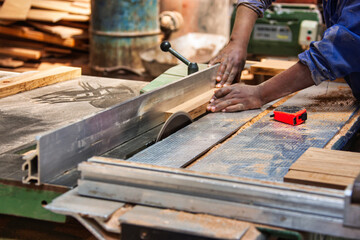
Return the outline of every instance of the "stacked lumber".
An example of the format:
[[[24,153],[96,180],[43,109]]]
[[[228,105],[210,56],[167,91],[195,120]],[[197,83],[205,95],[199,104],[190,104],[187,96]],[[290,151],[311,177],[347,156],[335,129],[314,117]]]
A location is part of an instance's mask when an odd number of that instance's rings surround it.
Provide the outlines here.
[[[0,67],[8,67],[15,68],[23,65],[28,61],[40,61],[44,58],[49,57],[62,57],[65,55],[71,55],[74,51],[79,52],[87,52],[88,48],[89,36],[88,32],[90,13],[90,0],[0,0]]]
[[[325,149],[310,148],[291,166],[289,171],[284,178],[284,182],[298,183],[308,185],[338,189],[345,189],[349,184],[353,183],[355,179],[360,172],[360,153]]]

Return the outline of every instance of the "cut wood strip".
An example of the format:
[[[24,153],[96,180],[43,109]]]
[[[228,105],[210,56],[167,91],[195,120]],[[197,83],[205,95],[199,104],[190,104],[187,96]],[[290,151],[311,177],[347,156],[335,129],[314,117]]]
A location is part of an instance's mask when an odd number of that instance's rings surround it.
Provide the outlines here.
[[[212,89],[200,95],[181,104],[176,107],[166,111],[166,119],[169,117],[174,113],[181,111],[187,112],[191,117],[193,119],[194,119],[200,116],[205,113],[207,112],[206,108],[211,98],[214,94],[215,89]]]
[[[77,45],[75,39],[71,38],[65,39],[38,31],[33,30],[25,27],[17,28],[12,28],[8,27],[0,26],[0,33],[3,34],[11,36],[15,36],[20,38],[29,39],[37,41],[50,43],[63,46],[87,50],[87,48],[80,45],[81,44]]]
[[[31,22],[28,23],[35,27],[46,32],[48,32],[56,35],[59,36],[64,39],[70,38],[77,35],[81,35],[84,34],[85,31],[82,29],[75,28],[63,26],[58,26],[60,25],[54,26],[48,25],[39,23]]]
[[[320,164],[321,163],[325,164],[330,163],[344,165],[352,165],[360,167],[360,153],[344,151],[334,150],[315,148],[310,148],[295,162],[298,163],[305,163],[303,164],[310,163],[308,164],[316,163]]]
[[[324,187],[336,189],[344,189],[350,184],[354,182],[354,178],[349,177],[337,176],[333,175],[301,171],[291,170],[285,175],[284,180],[284,182],[296,183],[300,184],[316,186],[320,187]]]
[[[60,67],[56,68],[23,75],[11,77],[4,79],[0,80],[0,98],[12,95],[18,93],[52,84],[59,82],[70,80],[81,76],[81,68],[69,67]]]
[[[26,20],[27,14],[31,7],[31,0],[6,0],[0,9],[0,19],[13,20]]]
[[[338,176],[351,177],[355,178],[360,172],[360,167],[355,166],[351,165],[344,165],[340,163],[339,164],[329,163],[311,163],[295,162],[290,168],[290,170],[294,170],[310,172],[328,174]]]
[[[89,16],[81,15],[72,14],[68,14],[64,16],[63,15],[62,20],[66,21],[83,22],[87,22],[91,19],[90,18]]]
[[[12,68],[16,68],[24,65],[24,62],[22,61],[14,60],[10,58],[0,58],[0,66],[5,67]]]
[[[66,16],[69,14],[65,12],[52,11],[50,10],[34,9],[30,9],[27,15],[27,19],[30,20],[42,21],[49,22],[53,22],[51,23],[57,22],[61,20]]]
[[[16,57],[27,59],[34,59],[36,60],[41,58],[42,52],[38,50],[26,49],[27,48],[9,47],[0,47],[0,54]]]
[[[76,14],[85,15],[90,15],[91,12],[90,9],[86,9],[73,6],[71,2],[58,1],[50,0],[32,0],[31,4],[32,6],[33,7],[45,9],[60,11]]]
[[[266,60],[262,62],[260,62],[255,64],[250,67],[250,72],[253,74],[265,75],[274,76],[284,71],[297,63],[293,61],[273,60]]]

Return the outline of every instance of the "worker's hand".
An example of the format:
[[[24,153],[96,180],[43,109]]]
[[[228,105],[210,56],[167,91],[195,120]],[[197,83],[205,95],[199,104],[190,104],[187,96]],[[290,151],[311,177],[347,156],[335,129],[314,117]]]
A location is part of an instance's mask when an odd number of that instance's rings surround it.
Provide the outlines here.
[[[245,64],[247,54],[247,50],[242,47],[235,41],[230,41],[224,49],[214,58],[210,61],[209,65],[213,65],[220,62],[220,66],[215,78],[217,83],[215,86],[219,88],[231,85],[233,83],[240,83],[241,72]]]
[[[213,112],[233,112],[246,110],[260,108],[263,104],[260,93],[260,88],[258,84],[258,86],[254,86],[239,84],[233,84],[235,85],[228,86],[220,89],[216,91],[212,99],[211,98],[210,103],[207,107],[207,110]]]

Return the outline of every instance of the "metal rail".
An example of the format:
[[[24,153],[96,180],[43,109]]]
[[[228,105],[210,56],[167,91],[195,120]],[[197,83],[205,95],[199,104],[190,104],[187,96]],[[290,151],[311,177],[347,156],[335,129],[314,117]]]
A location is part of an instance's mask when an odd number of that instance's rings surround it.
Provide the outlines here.
[[[260,181],[204,173],[200,173],[182,169],[174,169],[150,165],[133,163],[105,158],[95,157],[88,162],[80,163],[79,168],[81,175],[81,180],[79,180],[78,192],[80,195],[158,207],[198,213],[203,213],[230,218],[297,230],[351,238],[360,238],[360,229],[344,226],[345,197],[343,191],[333,190],[289,184]]]

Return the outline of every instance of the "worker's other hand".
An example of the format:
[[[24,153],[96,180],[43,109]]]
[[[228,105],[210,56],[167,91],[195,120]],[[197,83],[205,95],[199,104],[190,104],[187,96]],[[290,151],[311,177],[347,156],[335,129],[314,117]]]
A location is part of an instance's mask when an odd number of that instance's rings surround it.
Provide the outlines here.
[[[207,110],[213,112],[233,112],[259,108],[263,105],[260,92],[260,86],[251,86],[238,83],[230,86],[224,87],[216,91],[213,97],[210,101],[210,103],[207,107]]]
[[[216,87],[220,88],[231,85],[233,83],[240,83],[241,72],[245,64],[247,54],[247,50],[242,48],[236,41],[230,41],[227,45],[216,57],[211,60],[209,64],[210,66],[215,64],[220,63],[219,69],[215,77],[216,83],[217,81]]]

